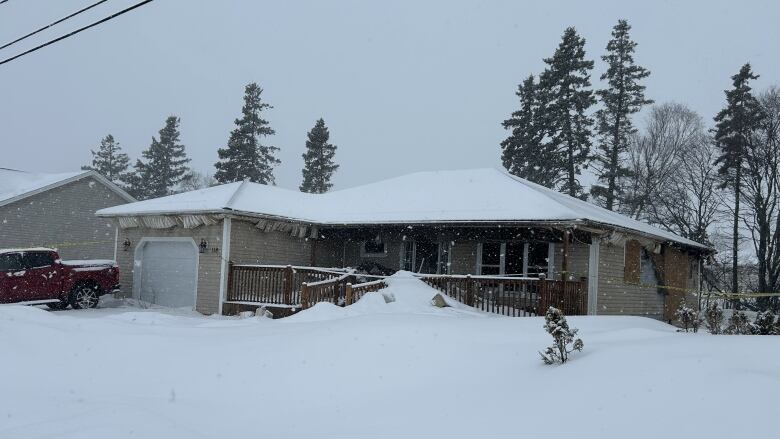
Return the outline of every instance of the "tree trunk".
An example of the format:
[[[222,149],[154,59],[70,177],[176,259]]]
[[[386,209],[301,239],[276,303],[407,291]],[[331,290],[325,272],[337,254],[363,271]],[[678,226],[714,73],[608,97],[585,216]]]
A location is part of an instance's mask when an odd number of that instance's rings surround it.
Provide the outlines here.
[[[733,221],[732,256],[732,294],[737,294],[739,289],[738,278],[738,255],[739,233],[739,213],[740,193],[741,189],[740,184],[741,180],[741,170],[739,166],[737,166],[736,171],[734,189],[735,187],[735,200]],[[733,298],[735,309],[740,310],[740,302],[738,298]]]
[[[618,161],[619,157],[618,151],[620,138],[619,134],[620,130],[620,122],[619,117],[616,120],[615,129],[613,135],[613,141],[610,159],[610,163],[608,179],[608,185],[606,199],[606,209],[611,211],[614,210],[614,204],[616,188],[617,169],[619,165]]]

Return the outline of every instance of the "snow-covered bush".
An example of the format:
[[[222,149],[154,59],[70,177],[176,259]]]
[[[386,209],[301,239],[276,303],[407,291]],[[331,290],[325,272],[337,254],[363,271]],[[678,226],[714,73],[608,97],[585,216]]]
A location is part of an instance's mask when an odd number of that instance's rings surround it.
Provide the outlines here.
[[[738,335],[747,335],[753,333],[751,323],[750,323],[747,315],[742,311],[734,310],[730,318],[729,319],[727,327],[724,332],[725,334]]]
[[[561,310],[550,306],[545,315],[545,323],[544,328],[554,339],[554,345],[546,349],[544,353],[539,352],[545,364],[565,363],[568,359],[568,354],[574,351],[581,351],[583,347],[583,342],[580,338],[574,339],[579,329],[571,329],[568,324],[566,318]]]
[[[722,333],[722,325],[724,318],[723,310],[718,306],[717,302],[714,302],[709,305],[705,311],[705,318],[706,324],[708,329],[711,334],[718,334]]]
[[[776,322],[776,317],[774,313],[769,310],[758,312],[753,323],[752,328],[754,334],[761,335],[768,335],[777,334],[778,325]]]
[[[699,327],[701,323],[701,319],[698,312],[684,303],[675,311],[679,321],[682,328],[685,332],[693,331],[694,333],[697,332]]]

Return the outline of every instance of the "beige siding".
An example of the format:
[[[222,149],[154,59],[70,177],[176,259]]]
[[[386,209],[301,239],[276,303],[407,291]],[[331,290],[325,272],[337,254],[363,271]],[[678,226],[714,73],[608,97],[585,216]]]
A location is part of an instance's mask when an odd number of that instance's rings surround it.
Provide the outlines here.
[[[590,248],[589,244],[579,243],[570,243],[569,248],[568,269],[575,281],[583,277],[588,277],[589,263],[588,265]],[[562,243],[556,243],[554,253],[554,278],[559,279],[562,271],[564,247]]]
[[[610,244],[601,243],[600,250],[597,308],[597,315],[636,315],[645,316],[662,319],[664,310],[664,296],[654,287],[624,283],[624,247]]]
[[[114,242],[115,234],[114,223],[109,219],[95,217],[96,210],[127,203],[126,200],[97,180],[87,177],[20,200],[11,204],[0,207],[0,248],[15,247],[33,247],[40,246],[57,248],[64,259],[111,259],[114,255]]]
[[[312,265],[312,245],[310,240],[303,238],[292,237],[287,233],[277,231],[267,232],[257,229],[252,222],[233,220],[231,226],[231,234],[230,261],[235,263],[252,264],[293,265],[308,266]]]
[[[222,223],[215,225],[198,227],[193,229],[188,229],[177,227],[166,229],[134,228],[120,230],[119,237],[120,248],[117,254],[117,261],[120,267],[122,290],[122,294],[126,297],[132,297],[135,253],[138,245],[145,238],[162,237],[166,238],[177,237],[191,238],[197,246],[203,238],[208,243],[209,251],[199,254],[196,311],[206,314],[212,314],[218,312],[219,300],[219,287],[221,267],[221,251],[212,251],[222,249]],[[128,251],[122,251],[122,243],[128,238],[132,243]]]

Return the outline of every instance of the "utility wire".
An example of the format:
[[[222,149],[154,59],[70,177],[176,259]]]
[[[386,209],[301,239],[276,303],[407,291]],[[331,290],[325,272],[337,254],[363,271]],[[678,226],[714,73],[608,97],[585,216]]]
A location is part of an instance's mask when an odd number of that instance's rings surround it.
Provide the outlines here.
[[[71,18],[108,1],[109,0],[102,0],[93,4],[51,23],[25,35],[0,47],[0,51],[1,50],[23,40],[28,38],[41,32],[66,20]]]
[[[124,14],[149,3],[154,0],[145,0],[100,20],[52,40],[9,58],[0,61],[0,65],[2,65],[55,43],[70,37],[83,31],[91,28]]]

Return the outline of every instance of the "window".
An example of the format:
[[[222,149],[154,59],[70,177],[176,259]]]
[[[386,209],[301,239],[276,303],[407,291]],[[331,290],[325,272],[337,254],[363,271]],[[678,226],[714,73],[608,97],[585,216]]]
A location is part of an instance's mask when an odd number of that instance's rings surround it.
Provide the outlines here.
[[[550,263],[549,261],[550,249],[550,244],[545,242],[529,242],[528,257],[528,262],[527,275],[532,276],[538,276],[541,274],[547,275]]]
[[[6,272],[15,271],[19,271],[24,269],[22,262],[21,254],[16,253],[4,253],[0,255],[0,271]]]
[[[376,239],[365,241],[361,247],[361,257],[382,257],[386,256],[386,249],[384,241],[383,242],[378,236]]]
[[[35,268],[48,267],[54,265],[54,259],[51,253],[45,252],[27,252],[23,254],[24,264],[27,268]]]
[[[481,244],[481,249],[479,263],[479,275],[500,275],[502,271],[502,255],[503,243],[497,242],[487,242]]]
[[[531,243],[513,241],[509,242],[488,242],[479,244],[477,259],[477,272],[482,275],[521,275],[526,276],[530,275],[537,276],[541,273],[547,273],[549,262],[549,252],[550,244],[545,242],[537,242]]]

